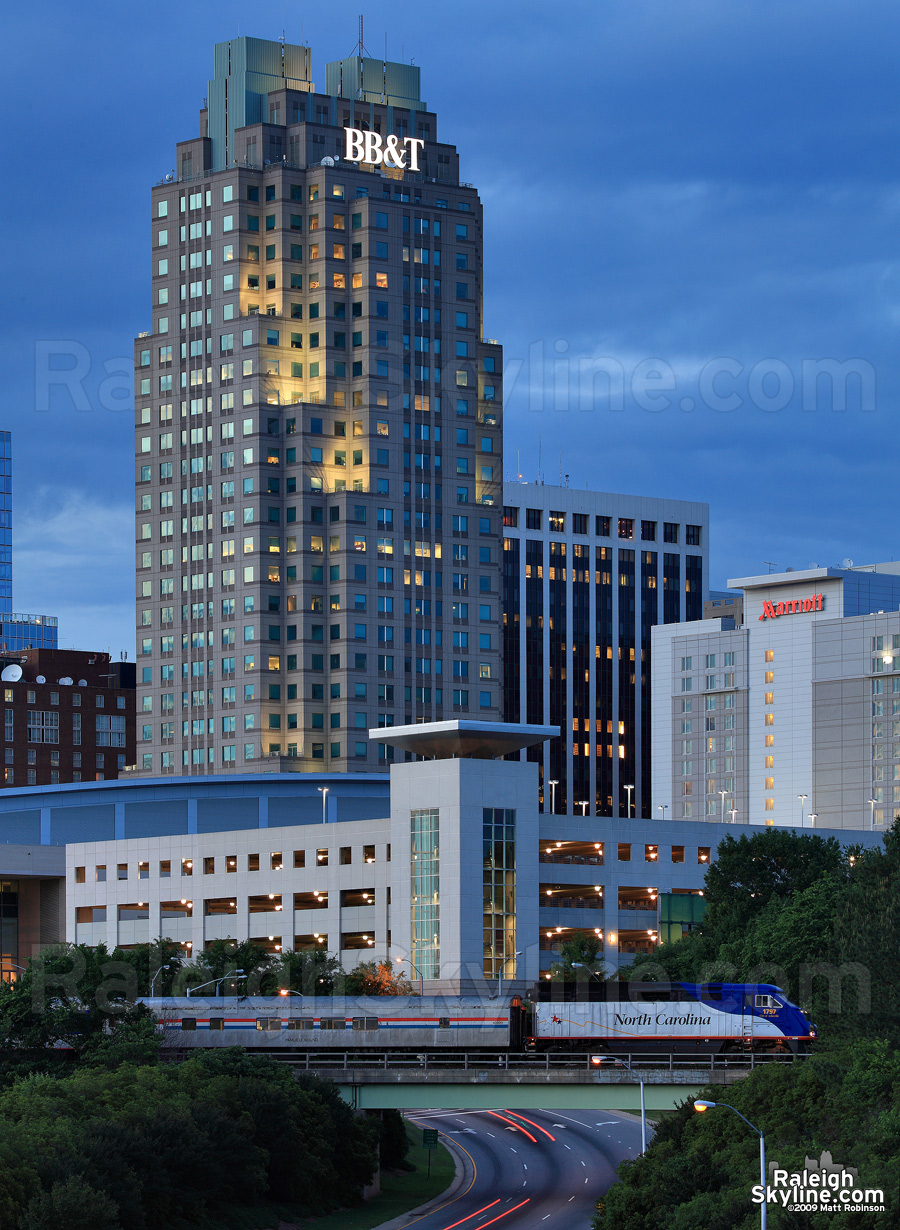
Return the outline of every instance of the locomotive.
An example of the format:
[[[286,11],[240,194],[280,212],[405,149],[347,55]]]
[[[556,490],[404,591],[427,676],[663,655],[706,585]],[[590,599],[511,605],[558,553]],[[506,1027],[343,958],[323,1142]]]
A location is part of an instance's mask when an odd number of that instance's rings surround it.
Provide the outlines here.
[[[159,1021],[168,1045],[180,1048],[233,1046],[272,1052],[446,1052],[665,1053],[804,1053],[817,1034],[813,1023],[779,988],[768,984],[610,982],[591,984],[548,984],[536,986],[525,1000],[517,994],[496,1000],[474,996],[321,997],[287,996],[145,998],[144,1002]]]

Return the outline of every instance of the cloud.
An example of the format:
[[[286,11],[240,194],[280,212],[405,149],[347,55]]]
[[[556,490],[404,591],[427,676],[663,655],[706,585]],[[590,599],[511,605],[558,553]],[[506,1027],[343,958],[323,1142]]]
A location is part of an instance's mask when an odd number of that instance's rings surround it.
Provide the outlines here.
[[[13,552],[14,609],[58,617],[60,646],[111,651],[116,657],[121,649],[134,658],[134,595],[133,512],[130,504],[108,502],[76,491],[45,487],[14,497]]]

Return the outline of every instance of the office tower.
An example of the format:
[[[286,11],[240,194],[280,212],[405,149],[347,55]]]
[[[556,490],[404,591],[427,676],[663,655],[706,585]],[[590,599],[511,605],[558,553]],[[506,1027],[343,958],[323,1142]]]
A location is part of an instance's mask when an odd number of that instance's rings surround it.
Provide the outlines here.
[[[839,566],[810,568],[733,580],[736,616],[720,616],[714,607],[705,620],[676,628],[657,628],[653,634],[654,715],[653,784],[657,800],[671,804],[671,818],[834,829],[888,827],[900,812],[900,565],[893,562],[854,567],[847,559]]]
[[[476,189],[460,182],[457,149],[438,140],[437,117],[420,98],[419,68],[358,57],[328,65],[324,94],[310,80],[310,51],[304,47],[241,37],[218,46],[199,136],[178,145],[175,169],[151,193],[152,310],[149,330],[136,340],[136,511],[139,773],[212,773],[257,767],[373,771],[392,759],[393,747],[368,743],[367,728],[461,716],[500,717],[501,351],[482,337],[482,212]]]
[[[11,432],[0,430],[0,652],[21,650],[29,648],[57,648],[57,618],[30,614],[14,613],[12,598],[12,463]]]
[[[507,721],[560,726],[563,736],[527,750],[526,756],[540,761],[543,811],[577,815],[655,817],[659,800],[651,796],[650,657],[652,626],[700,619],[708,578],[708,505],[701,503],[505,482],[503,503],[504,717]]]

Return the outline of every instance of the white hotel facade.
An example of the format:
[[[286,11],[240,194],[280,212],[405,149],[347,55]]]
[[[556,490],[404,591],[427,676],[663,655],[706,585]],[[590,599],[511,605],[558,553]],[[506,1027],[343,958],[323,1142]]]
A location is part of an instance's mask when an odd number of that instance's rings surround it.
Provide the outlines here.
[[[728,616],[653,629],[653,799],[675,819],[724,819],[740,823],[863,829],[889,825],[900,806],[900,563],[863,566],[824,567],[730,580],[729,587],[743,591],[743,621]]]

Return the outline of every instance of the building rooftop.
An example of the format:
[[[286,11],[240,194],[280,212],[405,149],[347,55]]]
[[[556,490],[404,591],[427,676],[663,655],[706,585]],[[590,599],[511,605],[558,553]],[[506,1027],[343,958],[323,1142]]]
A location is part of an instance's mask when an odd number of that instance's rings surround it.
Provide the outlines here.
[[[558,736],[560,727],[455,719],[448,721],[371,729],[369,735],[370,739],[387,744],[411,753],[436,759],[470,758],[479,759],[495,759]]]

